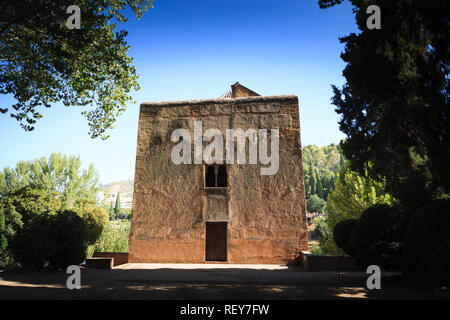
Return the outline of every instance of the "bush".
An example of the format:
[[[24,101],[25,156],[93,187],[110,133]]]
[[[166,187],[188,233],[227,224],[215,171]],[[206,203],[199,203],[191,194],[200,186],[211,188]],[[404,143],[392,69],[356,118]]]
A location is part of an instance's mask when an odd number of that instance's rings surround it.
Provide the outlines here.
[[[87,245],[85,240],[87,227],[83,219],[80,218],[76,212],[68,210],[55,214],[54,221],[54,227],[53,238],[56,242],[56,248],[55,253],[50,260],[50,266],[59,267],[66,267],[69,265],[77,265],[84,261],[86,257]]]
[[[359,219],[349,219],[340,222],[336,224],[333,230],[333,239],[337,246],[343,250],[347,255],[355,256],[356,252],[350,244],[350,233],[353,227]]]
[[[444,285],[449,285],[450,283],[450,238],[441,244],[434,252],[431,256],[428,262],[427,271],[428,275],[433,278],[439,281]]]
[[[310,212],[317,212],[322,213],[325,205],[325,201],[318,196],[319,195],[313,194],[307,201],[307,211]]]
[[[96,252],[128,252],[129,248],[129,242],[130,224],[129,220],[123,220],[119,221],[109,221],[106,225],[100,237],[93,247]]]
[[[100,237],[104,228],[109,220],[109,216],[107,212],[103,208],[99,207],[88,206],[84,207],[78,211],[79,216],[81,217],[86,225],[86,241],[88,245],[93,245]]]
[[[355,251],[355,257],[359,265],[364,268],[370,265],[377,265],[381,268],[388,269],[399,268],[403,253],[402,243],[403,237],[399,224],[399,211],[395,208],[382,204],[373,206],[365,210],[362,215],[353,226],[350,233],[350,245]]]
[[[342,250],[334,243],[333,239],[333,235],[331,231],[330,231],[326,222],[323,218],[317,218],[313,220],[316,225],[315,230],[314,228],[313,236],[318,240],[318,244],[320,248],[321,254],[342,254]]]
[[[10,246],[15,259],[22,267],[27,268],[40,269],[46,267],[65,267],[72,264],[78,264],[85,260],[86,254],[86,247],[85,236],[86,225],[76,212],[67,210],[53,214],[43,214],[33,217],[20,233],[12,239]]]
[[[326,255],[326,253],[325,253],[323,248],[318,244],[313,244],[311,245],[310,246],[310,252],[315,255]]]
[[[426,271],[428,262],[431,256],[442,243],[447,240],[450,234],[450,200],[446,199],[431,201],[420,207],[412,216],[407,226],[404,243],[405,249],[405,258],[404,267],[405,271],[422,272]]]

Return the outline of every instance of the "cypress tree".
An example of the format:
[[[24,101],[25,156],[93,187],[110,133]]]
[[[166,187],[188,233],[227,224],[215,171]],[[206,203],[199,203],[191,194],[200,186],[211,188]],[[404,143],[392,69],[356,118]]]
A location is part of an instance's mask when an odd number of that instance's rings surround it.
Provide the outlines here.
[[[115,210],[114,209],[116,216],[120,211],[120,192],[118,192],[116,197]]]
[[[341,88],[333,86],[334,95],[332,101],[340,118],[340,130],[348,136],[342,146],[343,154],[350,162],[352,170],[364,176],[367,171],[370,178],[380,181],[383,176],[386,180],[386,190],[412,210],[423,201],[440,197],[450,192],[450,172],[449,168],[450,146],[449,70],[450,37],[448,13],[450,9],[450,2],[442,0],[413,1],[409,0],[383,0],[365,1],[351,1],[359,31],[339,39],[346,46],[341,56],[346,65],[343,72],[346,82]],[[368,28],[366,11],[369,4],[377,4],[381,9],[381,29],[372,30]],[[342,0],[319,0],[320,7],[325,8],[342,3]]]
[[[317,178],[316,189],[316,193],[322,200],[324,196],[324,194],[323,189],[319,173],[317,171],[316,173]]]
[[[309,182],[311,195],[315,194],[316,192],[316,186],[315,173],[312,166],[312,162],[310,162],[309,167],[310,177]]]
[[[109,210],[109,214],[110,220],[113,220],[114,216],[114,211],[113,202],[111,199]]]

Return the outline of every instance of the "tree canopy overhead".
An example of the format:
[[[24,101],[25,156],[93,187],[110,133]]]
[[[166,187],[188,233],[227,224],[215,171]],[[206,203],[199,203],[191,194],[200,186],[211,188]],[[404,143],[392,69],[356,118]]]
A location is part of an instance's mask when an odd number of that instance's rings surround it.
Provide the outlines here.
[[[386,189],[405,204],[413,199],[423,201],[427,199],[445,196],[450,192],[450,172],[449,168],[450,150],[450,111],[448,106],[449,96],[449,20],[450,2],[443,0],[369,0],[351,0],[360,34],[353,33],[340,39],[346,45],[341,57],[347,64],[343,73],[346,82],[342,88],[333,87],[334,92],[333,103],[341,116],[340,129],[348,136],[342,147],[345,157],[350,161],[352,169],[363,175],[366,170],[372,178],[386,179]],[[369,16],[366,12],[368,5],[379,5],[381,12],[381,29],[368,30],[366,24]],[[321,0],[318,4],[323,8],[338,4],[343,1]]]
[[[125,110],[126,106],[131,100],[130,91],[139,89],[137,81],[138,76],[132,62],[132,58],[127,56],[128,46],[125,40],[127,32],[123,30],[115,32],[116,22],[124,22],[128,20],[123,14],[123,10],[130,8],[138,19],[151,7],[153,0],[2,0],[0,4],[0,94],[11,94],[17,102],[10,106],[0,105],[0,112],[15,118],[26,131],[32,131],[37,120],[43,117],[39,111],[43,106],[49,108],[51,104],[60,101],[66,106],[91,107],[82,111],[88,120],[91,138],[100,137],[105,140],[108,136],[106,131],[111,128],[119,115]],[[66,11],[70,5],[77,5],[81,12],[81,29],[69,29],[66,23],[70,15]]]

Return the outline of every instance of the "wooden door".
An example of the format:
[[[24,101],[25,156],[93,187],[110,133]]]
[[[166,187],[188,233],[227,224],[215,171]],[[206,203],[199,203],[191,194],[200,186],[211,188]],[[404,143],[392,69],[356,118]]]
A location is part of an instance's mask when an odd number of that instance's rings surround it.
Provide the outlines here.
[[[227,261],[227,222],[212,222],[210,223],[206,223],[206,261]]]

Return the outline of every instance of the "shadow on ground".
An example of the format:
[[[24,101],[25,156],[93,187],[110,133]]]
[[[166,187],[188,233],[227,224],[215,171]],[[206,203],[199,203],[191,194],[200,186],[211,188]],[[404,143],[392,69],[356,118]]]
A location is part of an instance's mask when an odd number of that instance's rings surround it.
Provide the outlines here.
[[[340,276],[335,272],[306,272],[300,267],[279,266],[274,268],[242,267],[237,268],[232,266],[210,267],[204,265],[180,268],[172,267],[168,268],[163,265],[152,265],[129,264],[110,270],[81,268],[81,289],[70,290],[66,288],[67,274],[62,270],[35,272],[20,272],[4,271],[0,272],[0,299],[167,299],[183,300],[190,299],[255,299],[259,300],[270,299],[416,299],[449,299],[448,292],[440,289],[423,279],[410,278],[394,273],[382,275],[382,290],[367,290],[366,285],[367,274],[360,272],[349,272]]]

